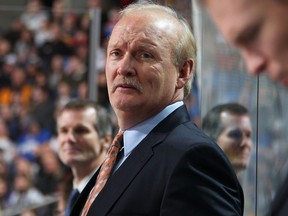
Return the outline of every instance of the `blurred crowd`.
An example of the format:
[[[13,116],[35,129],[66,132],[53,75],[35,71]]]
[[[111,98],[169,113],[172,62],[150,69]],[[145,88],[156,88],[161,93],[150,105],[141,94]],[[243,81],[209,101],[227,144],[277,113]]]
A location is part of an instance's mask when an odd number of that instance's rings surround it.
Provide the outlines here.
[[[30,209],[55,203],[61,190],[67,188],[67,181],[72,178],[68,169],[62,165],[57,156],[57,147],[55,141],[56,133],[55,116],[58,110],[68,101],[73,98],[87,98],[88,93],[87,78],[88,68],[90,16],[88,8],[101,7],[99,0],[87,0],[87,10],[82,13],[68,11],[63,0],[54,0],[50,8],[45,7],[40,0],[28,0],[26,9],[11,24],[11,28],[0,31],[0,214],[5,211],[4,215],[25,214],[24,209]],[[119,8],[113,8],[102,14],[101,47],[97,55],[99,63],[98,72],[99,76],[98,81],[98,102],[109,108],[104,70],[105,60],[105,51],[106,39],[118,17]],[[37,211],[37,215],[53,215],[50,208],[43,209],[41,214]]]

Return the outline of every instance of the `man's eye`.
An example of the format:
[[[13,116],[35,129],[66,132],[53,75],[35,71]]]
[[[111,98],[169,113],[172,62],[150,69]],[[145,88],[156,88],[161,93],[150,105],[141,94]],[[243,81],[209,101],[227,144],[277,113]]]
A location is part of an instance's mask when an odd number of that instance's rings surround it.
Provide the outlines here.
[[[231,130],[228,134],[228,138],[229,136],[230,138],[239,140],[243,138],[243,134],[241,130],[239,129],[233,129],[235,130]]]
[[[65,129],[64,129],[60,129],[56,132],[59,134],[65,134],[69,131]]]
[[[244,45],[249,44],[256,40],[256,39],[258,36],[261,29],[261,24],[257,24],[257,25],[250,26],[249,28],[245,29],[245,31],[241,32],[243,33],[239,35],[236,41],[237,41],[238,44]]]
[[[87,129],[83,128],[78,128],[73,131],[77,134],[82,134],[87,132]]]
[[[151,53],[146,52],[140,52],[138,55],[139,58],[142,59],[150,59],[154,57],[150,54]]]
[[[112,51],[111,50],[110,55],[116,57],[120,55],[120,52],[118,51]]]
[[[151,55],[148,53],[142,53],[142,57],[145,58],[151,58]]]
[[[246,132],[245,135],[246,137],[251,138],[251,133],[250,132]]]

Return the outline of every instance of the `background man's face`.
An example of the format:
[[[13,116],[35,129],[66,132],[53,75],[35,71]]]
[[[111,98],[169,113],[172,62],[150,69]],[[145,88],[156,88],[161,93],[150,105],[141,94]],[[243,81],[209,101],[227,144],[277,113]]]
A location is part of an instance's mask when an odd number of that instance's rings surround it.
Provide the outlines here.
[[[82,110],[68,110],[64,111],[57,119],[58,134],[58,138],[59,156],[63,163],[69,166],[71,166],[88,163],[89,164],[91,160],[95,160],[100,153],[101,147],[100,139],[94,125],[96,114],[94,108],[90,108]]]
[[[216,142],[222,149],[228,157],[231,162],[233,166],[236,170],[241,170],[246,168],[249,164],[251,155],[252,147],[252,127],[250,117],[247,115],[237,115],[227,112],[223,112],[220,117],[221,121],[224,126],[223,130],[217,138]]]

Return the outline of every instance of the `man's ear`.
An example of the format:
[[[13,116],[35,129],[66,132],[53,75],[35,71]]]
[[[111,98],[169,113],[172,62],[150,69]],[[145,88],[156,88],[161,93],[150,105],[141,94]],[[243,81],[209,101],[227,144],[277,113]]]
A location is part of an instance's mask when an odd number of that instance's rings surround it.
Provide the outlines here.
[[[195,61],[191,58],[182,63],[182,64],[179,68],[178,76],[176,86],[177,89],[183,88],[189,80],[193,74],[194,62]]]
[[[106,151],[106,153],[109,148],[112,142],[112,135],[106,135],[106,136],[101,138],[100,141],[101,145],[101,149],[102,151]]]

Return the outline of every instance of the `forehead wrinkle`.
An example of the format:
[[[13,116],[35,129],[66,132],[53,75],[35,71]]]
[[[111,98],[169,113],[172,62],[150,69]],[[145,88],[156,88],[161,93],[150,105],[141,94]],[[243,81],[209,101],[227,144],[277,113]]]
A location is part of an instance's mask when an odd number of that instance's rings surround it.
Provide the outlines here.
[[[144,47],[148,45],[154,48],[161,46],[169,47],[170,42],[163,31],[161,29],[157,29],[154,25],[148,25],[143,31],[143,28],[137,29],[137,27],[133,26],[132,28],[129,26],[123,24],[119,25],[115,28],[115,34],[120,35],[116,40],[112,36],[110,39],[110,45],[115,46],[124,46],[122,45],[128,46],[133,45],[137,40],[138,45],[136,46],[146,48]]]

